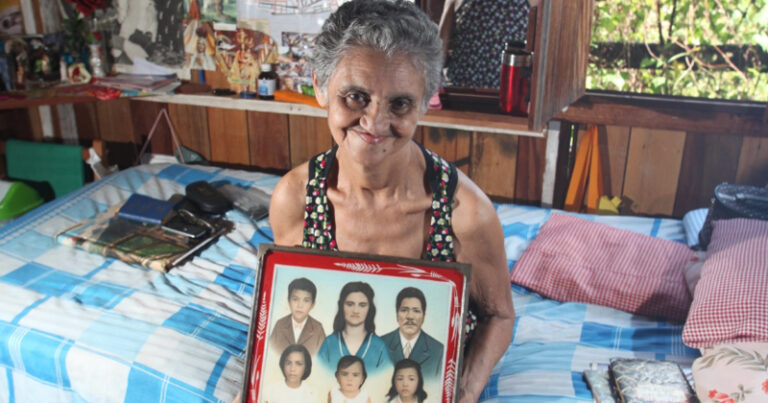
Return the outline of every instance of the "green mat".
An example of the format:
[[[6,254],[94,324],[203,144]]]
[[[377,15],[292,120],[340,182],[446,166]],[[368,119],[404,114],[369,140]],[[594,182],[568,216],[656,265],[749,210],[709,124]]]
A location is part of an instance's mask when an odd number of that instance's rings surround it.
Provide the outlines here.
[[[10,179],[47,183],[51,186],[55,197],[60,197],[84,186],[84,164],[82,158],[82,146],[68,145],[22,141],[18,140],[7,140],[6,145],[7,174]]]

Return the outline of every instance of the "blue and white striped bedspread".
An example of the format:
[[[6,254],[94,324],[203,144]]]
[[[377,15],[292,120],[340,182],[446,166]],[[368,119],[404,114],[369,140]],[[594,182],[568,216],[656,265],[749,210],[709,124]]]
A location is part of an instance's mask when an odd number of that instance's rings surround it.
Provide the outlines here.
[[[593,402],[592,395],[582,377],[582,371],[589,368],[590,362],[607,363],[611,357],[631,357],[668,360],[680,363],[686,369],[700,353],[683,345],[681,335],[683,325],[628,313],[599,305],[569,302],[563,303],[545,298],[522,287],[512,284],[512,292],[516,315],[515,329],[512,343],[494,370],[491,378],[480,400],[490,402]],[[551,214],[552,210],[514,205],[499,205],[497,210],[504,229],[507,258],[511,269]],[[622,216],[599,216],[558,211],[619,228],[683,243],[686,238],[681,220]]]
[[[165,200],[196,180],[223,180],[271,192],[279,177],[272,175],[215,168],[174,165],[147,165],[114,174],[38,209],[0,229],[0,371],[0,402],[78,402],[82,401],[147,402],[232,401],[240,389],[244,367],[244,354],[255,275],[257,244],[267,241],[247,218],[234,210],[227,215],[236,228],[195,258],[165,274],[56,244],[52,237],[58,231],[126,199],[134,191]],[[594,305],[554,302],[512,285],[517,317],[514,341],[496,368],[482,399],[489,401],[592,401],[580,374],[591,361],[605,362],[616,355],[670,359],[689,364],[697,353],[681,345],[681,324],[669,324]],[[501,204],[498,209],[505,233],[510,268],[549,216],[550,210]],[[600,222],[683,242],[685,237],[679,220],[583,216]],[[265,219],[257,224],[269,235],[268,224]]]

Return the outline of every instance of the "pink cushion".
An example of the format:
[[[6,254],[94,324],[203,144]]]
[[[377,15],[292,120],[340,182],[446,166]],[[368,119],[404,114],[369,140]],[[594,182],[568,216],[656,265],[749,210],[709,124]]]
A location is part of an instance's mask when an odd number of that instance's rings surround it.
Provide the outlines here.
[[[696,392],[702,402],[711,402],[768,403],[768,375],[762,357],[768,357],[768,343],[737,343],[719,345],[704,351],[702,357],[696,359],[692,366],[692,373]],[[739,393],[745,390],[751,391],[748,393]]]
[[[685,320],[691,301],[684,275],[684,268],[692,253],[686,245],[596,223],[576,217],[554,213],[541,229],[539,233],[523,254],[512,271],[511,281],[529,288],[549,298],[561,301],[574,301],[603,305],[634,313],[680,320]]]
[[[725,343],[759,341],[768,341],[768,222],[752,219],[731,219],[712,222],[714,227],[711,242],[701,272],[701,276],[695,290],[691,311],[683,331],[683,340],[686,345],[699,348]]]

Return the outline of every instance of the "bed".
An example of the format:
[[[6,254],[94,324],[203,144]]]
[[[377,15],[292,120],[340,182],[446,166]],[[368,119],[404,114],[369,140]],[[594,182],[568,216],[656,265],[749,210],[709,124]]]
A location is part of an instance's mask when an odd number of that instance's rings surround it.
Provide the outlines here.
[[[58,231],[139,193],[163,199],[184,191],[185,185],[199,180],[224,181],[271,192],[279,176],[211,167],[174,165],[144,165],[118,172],[36,209],[0,228],[0,363],[5,374],[0,374],[0,401],[20,402],[33,401],[182,401],[231,402],[241,387],[258,245],[272,236],[266,219],[255,223],[235,210],[226,216],[236,227],[197,256],[166,274],[57,244],[52,237]],[[592,402],[592,396],[581,374],[593,362],[606,362],[612,357],[637,357],[670,360],[689,368],[699,352],[682,345],[682,323],[631,314],[599,305],[551,300],[518,285],[511,284],[517,317],[513,341],[497,366],[480,400],[486,401]],[[554,211],[547,209],[499,203],[496,208],[504,228],[507,257],[511,269]],[[685,243],[687,238],[681,220],[577,215],[581,218],[652,236]]]

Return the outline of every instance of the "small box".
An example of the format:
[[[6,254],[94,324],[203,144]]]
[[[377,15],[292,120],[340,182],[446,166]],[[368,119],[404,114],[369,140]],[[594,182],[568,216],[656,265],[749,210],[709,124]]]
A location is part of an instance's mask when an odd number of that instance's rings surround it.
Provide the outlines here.
[[[169,201],[162,200],[139,194],[133,194],[123,205],[118,211],[117,215],[121,218],[157,225],[163,225],[174,213],[174,208],[175,204]]]

